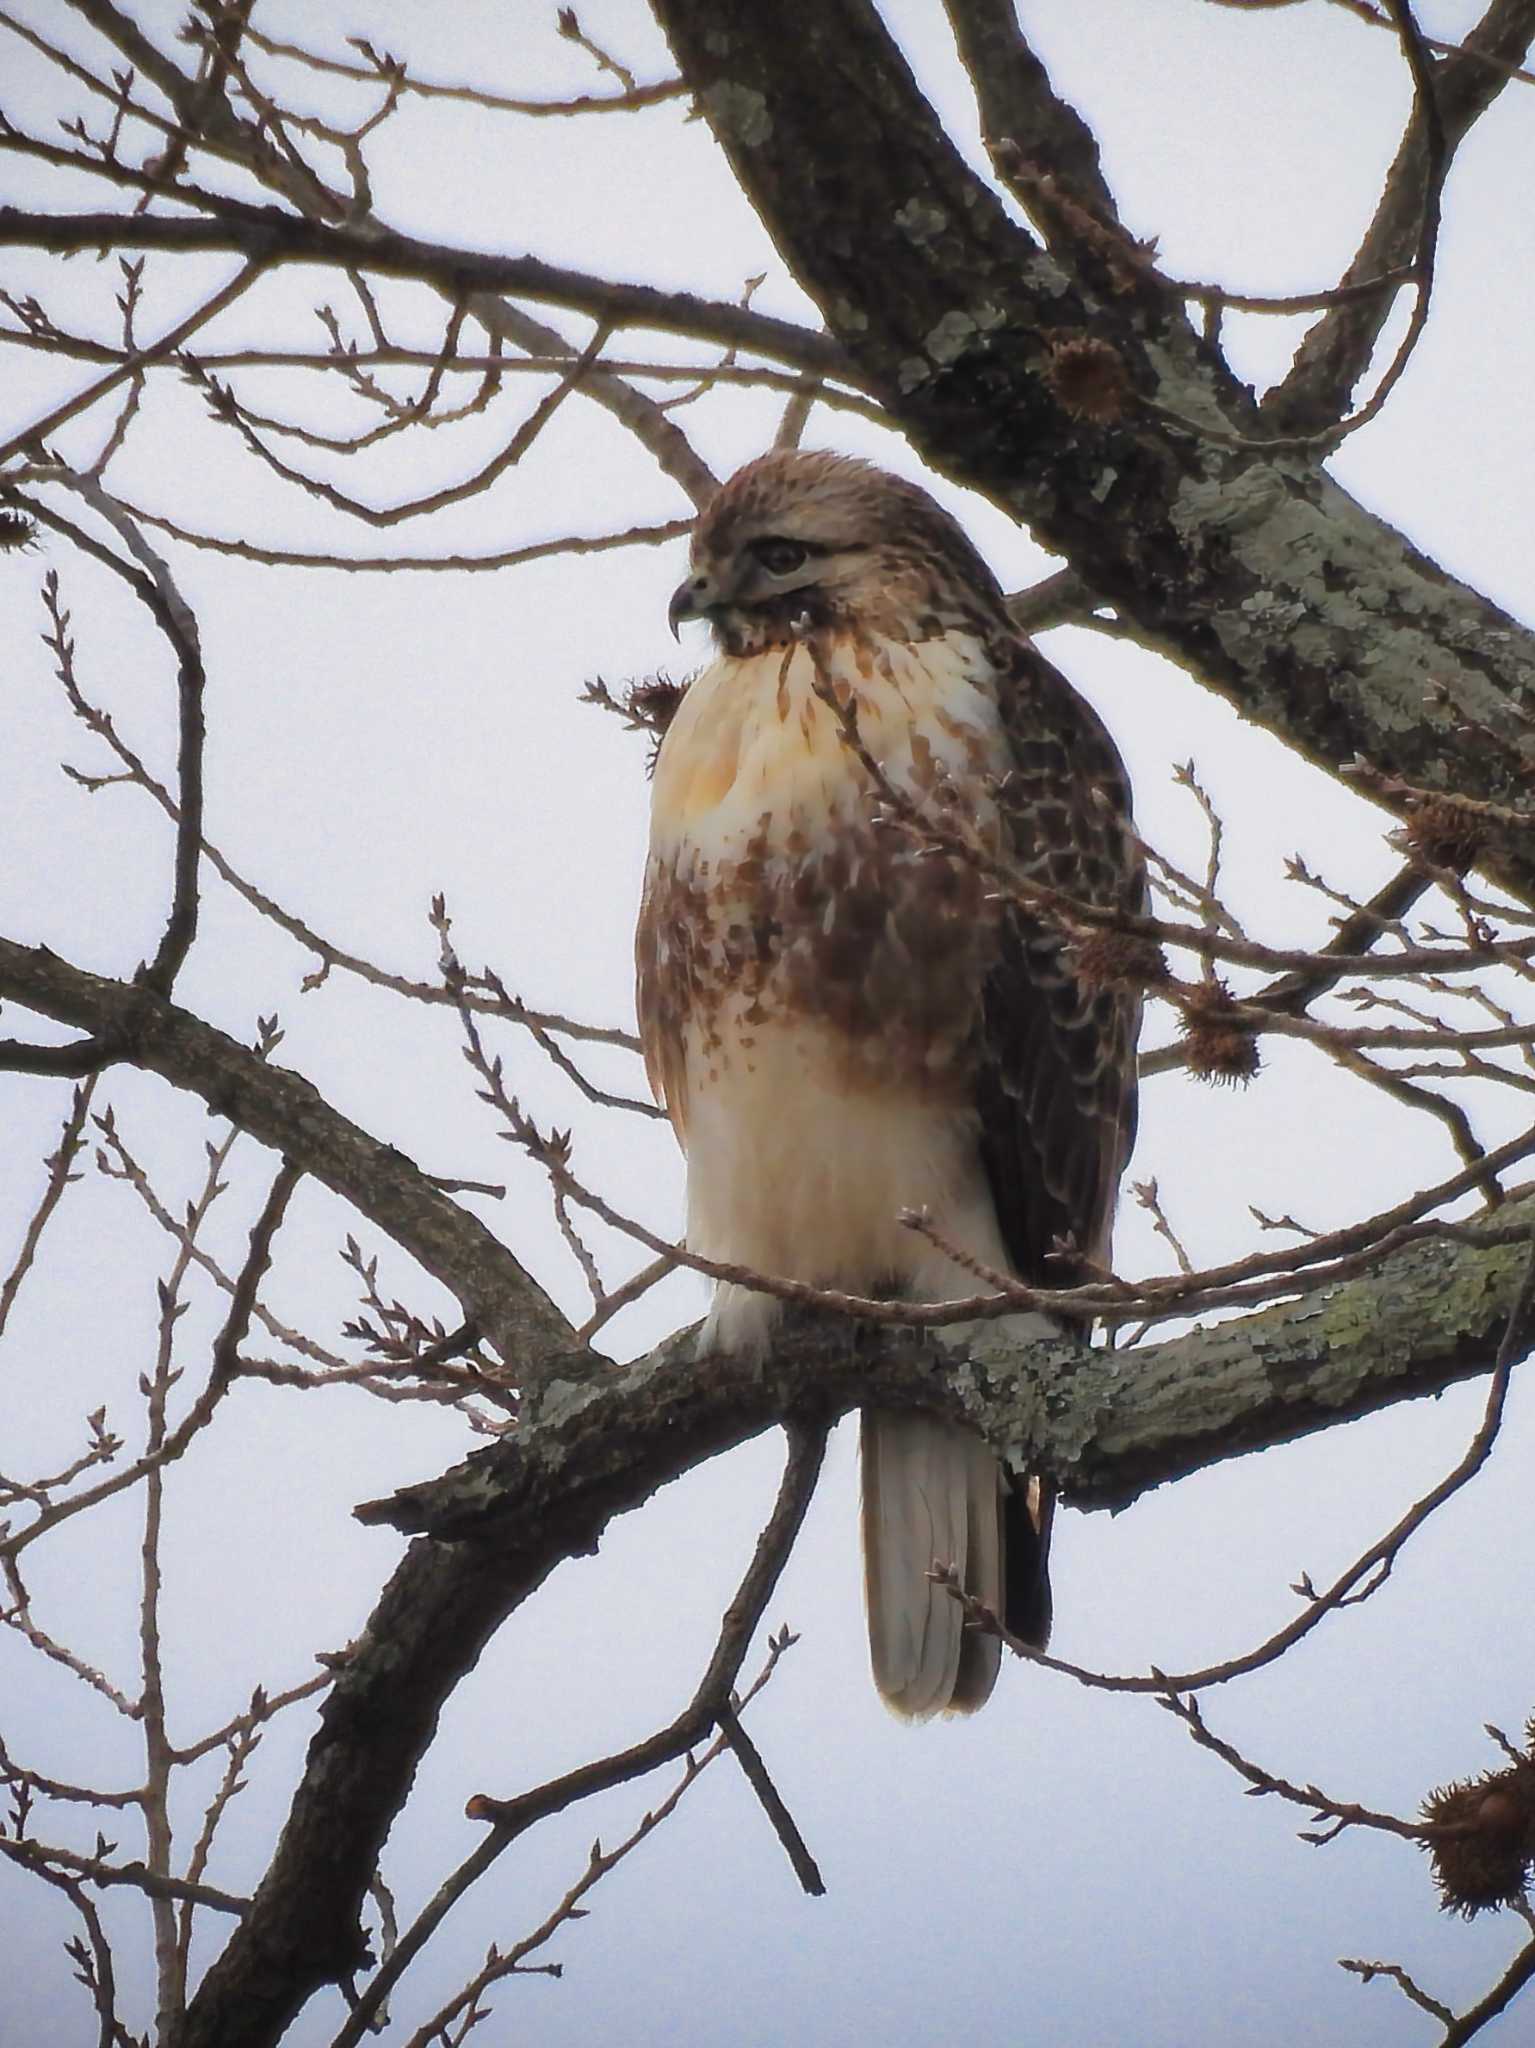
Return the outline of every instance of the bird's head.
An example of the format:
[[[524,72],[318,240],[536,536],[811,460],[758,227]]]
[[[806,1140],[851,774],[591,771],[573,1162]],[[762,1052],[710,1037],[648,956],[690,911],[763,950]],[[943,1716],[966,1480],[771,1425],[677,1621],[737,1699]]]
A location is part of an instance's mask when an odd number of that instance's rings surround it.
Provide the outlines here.
[[[743,655],[790,644],[816,630],[857,630],[910,643],[961,626],[985,631],[1005,621],[1000,590],[958,525],[920,488],[852,457],[777,449],[744,466],[724,485],[697,521],[691,544],[689,574],[674,594],[668,613],[674,634],[682,622],[705,618],[728,653]]]

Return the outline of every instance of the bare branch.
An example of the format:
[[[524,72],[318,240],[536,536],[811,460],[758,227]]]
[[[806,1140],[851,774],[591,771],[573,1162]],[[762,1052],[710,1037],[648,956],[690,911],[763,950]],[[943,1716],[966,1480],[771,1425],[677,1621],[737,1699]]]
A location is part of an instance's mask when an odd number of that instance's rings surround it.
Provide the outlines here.
[[[363,1994],[332,2048],[357,2048],[378,2005],[457,1900],[515,1839],[542,1819],[686,1754],[716,1723],[789,1554],[814,1491],[825,1449],[825,1426],[792,1429],[777,1500],[735,1596],[723,1618],[713,1654],[691,1702],[666,1728],[626,1750],[583,1767],[508,1802],[482,1798],[470,1802],[470,1815],[494,1823],[485,1841],[437,1891]],[[238,1961],[230,1968],[235,1943],[214,1967],[189,2014],[189,2030],[177,2048],[201,2048],[201,2040],[235,2048],[235,2041],[212,2029],[200,2035],[197,2026],[214,2029],[221,2002],[232,1994],[219,1979],[238,1983]],[[281,1898],[269,1878],[257,1905],[269,1894],[275,1907]],[[775,1656],[791,1642],[786,1630],[778,1640]]]
[[[826,1888],[818,1867],[788,1809],[773,1783],[759,1752],[741,1724],[736,1709],[727,1705],[719,1713],[717,1724],[782,1843],[803,1890],[810,1896],[824,1896]]]
[[[685,95],[688,87],[682,78],[663,79],[647,85],[632,84],[616,94],[586,95],[560,100],[536,100],[495,93],[475,84],[453,85],[421,79],[408,72],[398,60],[383,54],[362,38],[354,37],[347,40],[367,61],[359,64],[327,57],[248,29],[246,39],[272,56],[294,61],[315,72],[363,81],[396,80],[402,91],[424,98],[456,101],[496,111],[535,117],[564,117],[612,111],[633,112]]]
[[[0,1332],[2,1334],[19,1290],[33,1264],[43,1232],[69,1185],[80,1177],[71,1170],[83,1142],[82,1135],[96,1084],[94,1075],[72,1091],[70,1106],[56,1150],[43,1162],[48,1172],[43,1194],[30,1219],[16,1261],[0,1286]]]
[[[49,1867],[71,1873],[104,1888],[127,1886],[158,1902],[182,1901],[239,1917],[246,1909],[248,1901],[216,1888],[159,1874],[143,1863],[112,1864],[100,1857],[88,1857],[54,1845],[46,1845],[29,1839],[0,1835],[0,1850],[38,1875],[46,1875]]]
[[[1452,2024],[1455,2017],[1451,2010],[1425,1993],[1400,1966],[1383,1962],[1368,1962],[1356,1959],[1339,1958],[1339,1966],[1367,1983],[1380,1976],[1393,1981],[1409,2000],[1431,2016],[1446,2024]]]
[[[949,22],[978,101],[984,143],[1000,176],[1009,182],[1018,156],[1026,160],[1034,177],[1052,179],[1100,223],[1117,227],[1119,213],[1102,170],[1096,140],[1086,122],[1053,89],[1046,70],[1025,39],[1012,0],[945,0]]]
[[[178,192],[211,208],[210,217],[127,216],[113,213],[39,214],[16,209],[0,212],[0,247],[30,247],[62,252],[126,248],[183,253],[231,251],[248,255],[247,271],[293,262],[318,263],[438,286],[455,299],[466,292],[503,293],[577,311],[616,328],[641,327],[747,349],[803,370],[862,385],[836,341],[809,328],[697,295],[596,278],[530,257],[507,257],[423,241],[380,226],[365,232],[347,225],[324,225],[284,211],[178,187]],[[0,448],[1,457],[52,429],[52,416]],[[72,162],[67,153],[29,142],[28,153]],[[158,344],[159,353],[179,345],[181,335],[175,329]],[[228,291],[251,281],[243,269]],[[197,325],[212,314],[205,307],[194,317]],[[114,387],[126,372],[117,371],[110,380]],[[71,413],[86,401],[70,401]]]
[[[1535,9],[1528,0],[1495,0],[1463,46],[1430,72],[1425,59],[1414,64],[1415,95],[1413,113],[1370,226],[1343,279],[1345,286],[1405,266],[1416,272],[1454,151],[1502,90],[1535,35]],[[1395,296],[1390,294],[1350,298],[1336,305],[1306,336],[1285,379],[1269,393],[1263,409],[1285,430],[1315,432],[1341,417],[1373,353]],[[1403,13],[1393,6],[1389,24],[1403,37]],[[1419,50],[1445,47],[1420,37]],[[1419,281],[1420,306],[1427,295]],[[1412,41],[1404,43],[1412,62]]]
[[[150,366],[174,355],[191,336],[246,293],[262,274],[263,265],[258,258],[246,262],[228,282],[146,348],[127,354],[113,369],[0,444],[0,462],[38,449],[67,421],[83,413]],[[0,218],[0,245],[8,241],[7,218]],[[135,238],[131,233],[124,238],[131,244]]]

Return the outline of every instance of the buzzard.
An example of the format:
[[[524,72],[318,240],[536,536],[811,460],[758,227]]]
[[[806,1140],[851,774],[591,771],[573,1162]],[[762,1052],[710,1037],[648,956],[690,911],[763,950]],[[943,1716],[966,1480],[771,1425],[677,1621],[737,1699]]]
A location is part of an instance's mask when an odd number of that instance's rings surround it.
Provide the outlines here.
[[[1092,710],[1013,627],[998,583],[956,522],[924,490],[862,461],[829,453],[772,451],[733,475],[698,520],[671,621],[708,620],[717,651],[683,696],[656,758],[648,867],[637,935],[638,1011],[648,1073],[687,1156],[687,1245],[698,1254],[763,1273],[861,1293],[944,1301],[976,1292],[974,1274],[898,1216],[922,1208],[950,1248],[1026,1279],[1065,1286],[1106,1255],[1117,1184],[1133,1139],[1137,996],[1079,978],[1066,936],[999,888],[965,844],[1003,854],[1030,878],[1100,906],[1142,907],[1144,883],[1120,756]],[[926,1416],[869,1409],[862,1418],[864,1577],[874,1679],[889,1706],[910,1717],[979,1707],[993,1689],[1000,1651],[926,1575],[935,1559],[952,1564],[967,1588],[1035,1643],[1048,1636],[1049,1486],[1014,1482],[972,1432]],[[706,1348],[763,1353],[781,1304],[746,1285],[719,1284],[705,1333]]]

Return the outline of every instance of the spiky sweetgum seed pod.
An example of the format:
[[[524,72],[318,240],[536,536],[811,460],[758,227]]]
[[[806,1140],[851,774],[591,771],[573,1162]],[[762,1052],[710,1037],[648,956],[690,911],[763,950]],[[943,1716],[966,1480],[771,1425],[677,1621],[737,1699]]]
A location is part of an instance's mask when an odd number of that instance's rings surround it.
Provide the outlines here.
[[[624,695],[622,702],[625,713],[637,724],[646,727],[660,735],[666,731],[685,693],[685,686],[664,677],[654,676],[633,684]]]
[[[1260,1070],[1261,1057],[1255,1032],[1232,1017],[1235,1001],[1226,985],[1218,980],[1203,984],[1185,1006],[1183,1048],[1187,1069],[1198,1078],[1224,1085],[1247,1085]]]
[[[1261,1057],[1256,1039],[1250,1031],[1234,1027],[1224,1029],[1200,1024],[1185,1033],[1184,1052],[1186,1068],[1198,1078],[1220,1085],[1246,1086],[1261,1069]]]
[[[1535,1852],[1535,1769],[1522,1765],[1437,1789],[1420,1809],[1425,1822],[1446,1832],[1427,1845],[1444,1910],[1470,1917],[1517,1903],[1529,1889]]]
[[[0,507],[0,551],[8,552],[25,550],[33,545],[37,537],[36,524],[22,511],[14,507]]]
[[[1486,832],[1475,812],[1452,798],[1425,800],[1410,813],[1397,836],[1402,844],[1431,864],[1463,875],[1474,863],[1486,843]]]
[[[1060,404],[1071,417],[1106,425],[1122,417],[1130,391],[1122,357],[1109,343],[1092,337],[1076,336],[1052,345],[1045,371],[1046,381]]]
[[[1073,946],[1071,958],[1076,979],[1086,987],[1107,989],[1144,989],[1166,981],[1169,972],[1164,953],[1155,943],[1127,934],[1106,931],[1094,933]]]

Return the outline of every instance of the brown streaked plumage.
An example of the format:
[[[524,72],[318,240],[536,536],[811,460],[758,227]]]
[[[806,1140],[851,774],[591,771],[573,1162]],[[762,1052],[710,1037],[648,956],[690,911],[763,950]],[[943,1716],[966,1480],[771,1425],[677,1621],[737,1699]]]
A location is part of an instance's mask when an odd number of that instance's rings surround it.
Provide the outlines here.
[[[1059,933],[998,895],[978,867],[881,820],[877,792],[828,701],[852,710],[860,740],[885,777],[936,822],[955,817],[1032,877],[1100,905],[1140,907],[1144,888],[1122,763],[1096,716],[1011,625],[999,586],[958,525],[921,489],[848,457],[776,451],[738,471],[699,520],[672,619],[708,618],[718,653],[685,694],[657,756],[649,866],[637,938],[639,1020],[650,1076],[688,1155],[688,1244],[701,1254],[763,1272],[856,1291],[946,1300],[975,1291],[963,1266],[896,1221],[902,1208],[926,1208],[951,1246],[1023,1277],[1069,1285],[1075,1265],[1105,1256],[1117,1185],[1134,1134],[1135,997],[1079,985]],[[1049,1488],[1008,1488],[993,1454],[966,1432],[928,1418],[869,1410],[863,1420],[865,1575],[875,1681],[895,1709],[914,1716],[981,1705],[996,1678],[996,1643],[961,1628],[961,1610],[925,1578],[936,1557],[1032,1641],[1048,1634]],[[762,1350],[779,1311],[771,1296],[722,1284],[705,1335],[713,1347]]]

